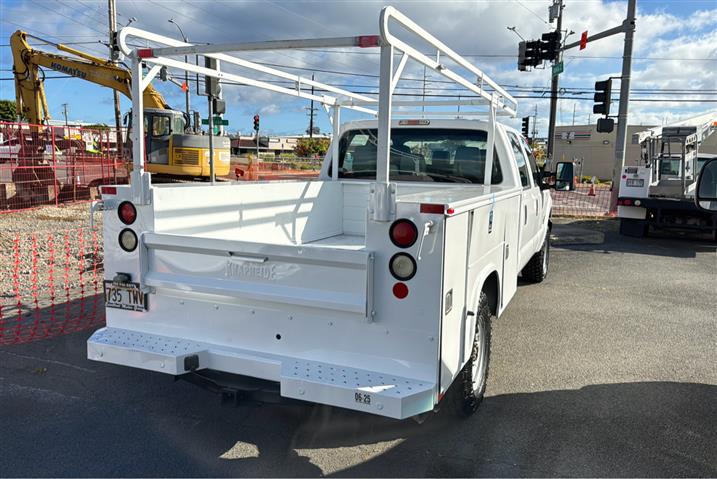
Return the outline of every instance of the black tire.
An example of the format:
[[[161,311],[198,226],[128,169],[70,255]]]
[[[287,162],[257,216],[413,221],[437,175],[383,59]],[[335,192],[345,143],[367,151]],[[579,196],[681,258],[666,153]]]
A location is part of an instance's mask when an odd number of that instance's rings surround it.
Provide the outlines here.
[[[625,236],[641,238],[648,235],[649,225],[645,220],[641,220],[625,218],[621,218],[620,221],[619,231],[621,235]]]
[[[451,388],[451,398],[455,411],[459,416],[466,417],[472,415],[477,409],[484,396],[488,377],[491,342],[491,323],[492,315],[486,294],[481,292],[478,308],[475,313],[476,323],[473,346],[470,358],[456,378]]]
[[[534,283],[540,283],[547,277],[549,269],[550,239],[550,230],[548,230],[541,249],[533,256],[521,271],[522,277],[525,280]]]

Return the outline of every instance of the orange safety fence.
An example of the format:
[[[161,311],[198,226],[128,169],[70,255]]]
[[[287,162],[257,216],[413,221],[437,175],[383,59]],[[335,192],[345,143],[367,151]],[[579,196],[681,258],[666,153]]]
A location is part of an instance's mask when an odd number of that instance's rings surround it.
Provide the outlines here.
[[[128,182],[128,164],[119,151],[117,139],[122,136],[112,129],[106,129],[69,126],[53,126],[0,122],[0,213],[81,200],[90,200],[98,196],[98,186],[105,184],[122,184]]]
[[[611,189],[610,184],[574,183],[574,189],[570,190],[562,190],[550,189],[553,202],[553,207],[552,214],[558,216],[586,216],[593,217],[608,216],[610,213],[610,203]]]
[[[78,331],[104,324],[103,273],[101,230],[83,227],[59,231],[20,233],[0,233],[0,241],[3,253],[0,259],[0,345],[17,344]]]
[[[321,158],[295,158],[290,160],[267,161],[253,162],[246,165],[242,165],[236,166],[234,172],[237,180],[252,181],[307,179],[318,178],[323,159]]]

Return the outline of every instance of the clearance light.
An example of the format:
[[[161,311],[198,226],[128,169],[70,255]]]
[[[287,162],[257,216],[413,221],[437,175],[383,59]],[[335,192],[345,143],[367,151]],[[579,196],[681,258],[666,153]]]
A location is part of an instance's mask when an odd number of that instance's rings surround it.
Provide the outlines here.
[[[119,204],[118,210],[118,214],[119,218],[124,224],[129,225],[133,224],[136,220],[137,214],[135,206],[129,201],[125,201]]]
[[[399,121],[399,125],[404,126],[423,126],[428,125],[430,124],[430,120],[422,119],[416,119],[412,120],[401,120]]]
[[[445,205],[441,204],[420,204],[420,212],[424,214],[444,214],[445,210]]]
[[[392,224],[389,230],[389,235],[393,244],[401,248],[407,248],[411,246],[416,242],[418,235],[418,230],[414,223],[407,219],[399,219]]]
[[[417,267],[416,262],[413,257],[406,253],[397,253],[389,260],[389,269],[394,278],[400,281],[406,281],[412,279],[416,273]]]
[[[137,248],[138,240],[136,234],[130,228],[125,228],[120,232],[119,237],[119,243],[122,249],[127,252],[132,252]]]

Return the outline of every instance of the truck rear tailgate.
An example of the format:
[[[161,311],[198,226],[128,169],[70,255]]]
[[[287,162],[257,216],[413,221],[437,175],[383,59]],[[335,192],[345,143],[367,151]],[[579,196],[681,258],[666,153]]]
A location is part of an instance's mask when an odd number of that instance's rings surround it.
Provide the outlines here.
[[[369,251],[334,248],[259,243],[168,234],[146,233],[141,238],[146,250],[146,263],[143,284],[159,291],[163,289],[212,294],[235,298],[284,304],[288,307],[297,306],[334,310],[369,316],[372,307],[371,288],[373,272],[373,256]]]

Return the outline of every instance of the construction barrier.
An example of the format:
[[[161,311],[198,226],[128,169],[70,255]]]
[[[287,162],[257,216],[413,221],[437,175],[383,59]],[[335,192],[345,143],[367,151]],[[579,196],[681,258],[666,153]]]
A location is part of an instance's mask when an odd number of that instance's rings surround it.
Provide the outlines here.
[[[550,189],[553,202],[553,207],[552,214],[558,216],[577,216],[598,217],[610,215],[610,203],[611,189],[609,184],[575,183],[573,190],[560,190]]]
[[[0,345],[17,344],[78,331],[104,324],[103,271],[101,244],[101,230],[82,227],[60,231],[21,233],[0,233],[0,240],[3,253],[0,259]]]
[[[293,158],[291,159],[279,159],[276,161],[262,161],[258,162],[254,161],[247,164],[237,164],[234,171],[235,179],[246,181],[261,181],[303,179],[309,179],[318,178],[323,160],[322,158]]]
[[[99,186],[105,184],[122,184],[128,182],[128,165],[118,150],[117,140],[119,136],[115,130],[67,126],[60,127],[0,122],[0,213],[20,210],[49,204],[54,205],[71,201],[90,200],[97,197]]]

